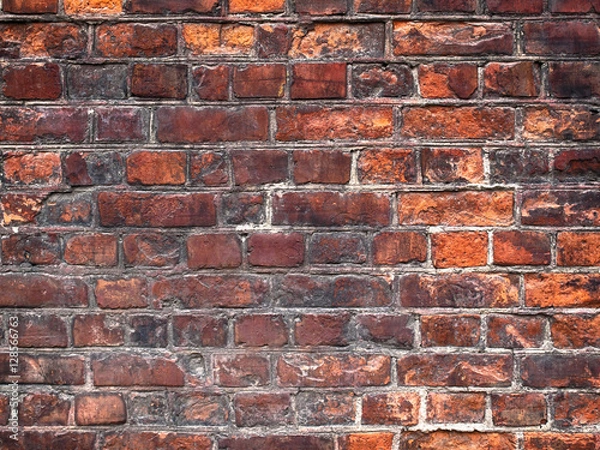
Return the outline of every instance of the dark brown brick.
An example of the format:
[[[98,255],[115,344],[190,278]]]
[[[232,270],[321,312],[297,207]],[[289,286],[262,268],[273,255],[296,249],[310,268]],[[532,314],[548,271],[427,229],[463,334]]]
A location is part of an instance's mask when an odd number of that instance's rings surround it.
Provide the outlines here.
[[[290,395],[286,393],[239,393],[234,397],[235,419],[236,425],[239,427],[274,426],[288,425],[293,422],[293,414]]]
[[[553,96],[561,98],[581,98],[596,97],[600,96],[600,64],[591,62],[558,62],[549,64],[549,79],[550,89]]]
[[[205,315],[178,315],[173,317],[173,337],[174,345],[184,347],[224,347],[227,342],[227,319],[219,316]]]
[[[299,64],[292,66],[292,83],[290,89],[290,95],[292,99],[321,99],[346,98],[346,63],[312,64]]]
[[[424,181],[430,183],[479,183],[483,181],[484,177],[484,168],[482,152],[480,148],[464,149],[454,149],[437,148],[433,149],[423,149],[421,152],[421,165]]]
[[[194,185],[215,186],[221,186],[229,184],[229,165],[223,154],[209,151],[191,155],[190,165],[190,180]]]
[[[75,65],[67,68],[66,77],[67,95],[73,99],[124,99],[127,94],[127,67],[124,65],[109,64],[105,65]]]
[[[79,432],[65,431],[58,433],[54,431],[49,431],[45,432],[39,431],[31,431],[27,430],[19,434],[19,440],[15,441],[11,438],[12,432],[8,431],[0,433],[0,440],[7,450],[28,450],[31,448],[41,448],[55,450],[94,450],[96,443],[96,433],[92,432]]]
[[[543,0],[486,0],[486,4],[489,11],[494,14],[508,14],[512,13],[519,14],[537,14],[542,13],[544,6]]]
[[[544,319],[540,317],[514,316],[504,316],[490,315],[487,320],[487,326],[488,330],[487,339],[487,347],[515,348],[534,348],[543,346],[545,329],[544,324]]]
[[[3,78],[4,82],[3,92],[6,97],[18,100],[54,100],[59,98],[62,94],[61,71],[59,65],[51,63],[45,64],[32,64],[25,66],[10,66],[4,70]]]
[[[555,176],[558,180],[570,182],[596,181],[600,179],[600,149],[577,149],[573,150],[561,150],[556,154],[553,167]]]
[[[548,160],[548,152],[543,150],[526,149],[522,150],[512,149],[504,149],[500,150],[494,150],[489,153],[490,169],[492,182],[497,183],[521,183],[526,184],[547,182],[550,171]]]
[[[74,347],[86,347],[90,346],[95,347],[107,347],[120,346],[124,344],[124,330],[117,318],[103,314],[76,315],[73,319],[73,326],[72,331]]]
[[[219,4],[218,0],[131,0],[127,5],[128,12],[143,14],[161,14],[206,13],[211,14],[215,11]]]
[[[36,355],[32,354],[26,354],[21,352],[19,355],[19,382],[25,384],[58,385],[84,385],[84,360],[82,356],[55,355],[41,354]],[[0,379],[2,383],[12,383],[11,374],[9,367],[9,353],[0,355]]]
[[[597,434],[589,433],[559,433],[547,432],[545,433],[525,433],[524,438],[524,450],[560,450],[564,449],[575,450],[593,450],[598,447],[598,438]]]
[[[407,97],[412,95],[414,90],[414,80],[411,69],[408,65],[396,64],[355,64],[352,70],[352,91],[355,98],[400,97]]]
[[[319,15],[326,15],[345,14],[347,11],[347,0],[297,0],[295,3],[295,11],[300,14]]]
[[[28,314],[18,316],[19,323],[18,330],[19,331],[18,342],[18,347],[67,347],[68,343],[67,327],[64,318],[60,316],[52,314],[52,315],[47,314],[43,315],[39,314],[32,315]]]
[[[554,13],[575,13],[600,12],[600,3],[596,0],[550,0],[548,9]]]
[[[536,55],[555,55],[559,54],[576,55],[596,55],[600,54],[600,32],[594,23],[585,21],[547,21],[543,22],[528,22],[523,25],[524,42],[524,49],[526,53]]]
[[[228,437],[219,441],[219,450],[259,450],[268,449],[291,450],[299,449],[316,450],[334,450],[334,443],[330,437],[300,435],[298,436],[291,436],[278,435],[274,436],[250,436]]]
[[[319,392],[300,392],[296,397],[296,405],[299,424],[304,426],[335,425],[350,425],[354,423],[356,412],[354,402],[354,394],[351,392],[328,392],[326,397]]]
[[[162,57],[174,55],[177,50],[177,31],[175,26],[169,24],[159,25],[123,23],[116,24],[101,24],[96,29],[96,51],[99,56],[111,58],[148,57]]]
[[[524,386],[536,388],[596,388],[600,387],[600,356],[593,354],[548,354],[544,355],[536,355],[526,356],[522,362],[522,372],[521,376]]]
[[[503,231],[494,233],[493,240],[494,264],[505,265],[546,265],[551,263],[551,255],[550,248],[551,244],[549,235],[544,233],[523,231]]]
[[[43,107],[16,107],[0,107],[0,142],[35,142],[43,140],[45,143],[56,142],[79,143],[84,141],[88,133],[88,112],[80,108],[64,107],[58,109]]]
[[[247,223],[257,224],[262,223],[265,219],[265,201],[264,194],[244,193],[233,193],[222,196],[222,211],[225,224],[235,225]]]
[[[515,97],[534,97],[539,95],[540,77],[540,72],[539,68],[535,63],[526,61],[527,62],[507,63],[491,63],[486,66],[484,74],[485,92],[486,96]]]
[[[192,72],[192,82],[193,90],[200,99],[211,101],[224,101],[228,99],[229,95],[228,91],[229,81],[231,77],[231,67],[220,65],[218,66],[202,66],[194,68]]]
[[[103,450],[125,450],[134,449],[159,450],[167,448],[175,448],[183,450],[211,450],[212,446],[212,442],[210,438],[204,435],[198,434],[166,432],[138,431],[127,431],[125,432],[113,432],[107,433],[105,437]]]
[[[258,26],[256,30],[257,36],[257,53],[259,58],[274,58],[286,56],[291,47],[292,36],[291,28],[284,24],[263,24]]]
[[[96,122],[96,140],[99,142],[142,142],[147,140],[148,135],[149,121],[147,111],[139,108],[99,108],[95,110],[97,115]]]
[[[164,317],[157,317],[149,315],[138,315],[130,317],[129,326],[130,330],[129,337],[130,345],[134,347],[163,348],[167,346],[168,336],[168,319]]]
[[[294,167],[293,172],[295,184],[315,183],[332,184],[346,184],[350,181],[351,163],[352,158],[350,153],[334,150],[302,150],[293,152],[293,159]]]
[[[387,14],[394,13],[408,13],[411,9],[411,0],[354,0],[354,7],[356,12],[361,13]]]
[[[393,315],[389,314],[383,315],[370,315],[365,314],[356,316],[357,332],[360,339],[365,342],[370,343],[398,348],[412,348],[414,341],[414,321],[411,316],[404,314]]]
[[[522,221],[523,225],[554,226],[598,226],[600,222],[600,215],[598,211],[600,207],[600,192],[592,190],[569,191],[565,190],[550,190],[538,191],[532,190],[523,192],[521,203]]]
[[[64,426],[68,425],[69,414],[71,407],[71,402],[62,398],[56,394],[40,392],[28,394],[24,397],[20,406],[20,425],[25,426]]]
[[[423,315],[421,318],[421,334],[422,346],[427,347],[436,346],[473,347],[478,345],[480,338],[480,320],[479,316],[460,315]]]
[[[417,0],[417,9],[422,12],[475,12],[476,4],[476,0]]]
[[[23,234],[17,234],[3,237],[2,242],[2,262],[5,264],[17,264],[28,263],[34,265],[53,265],[60,263],[60,244],[58,234],[37,234],[33,235]]]
[[[144,233],[142,234],[128,234],[123,237],[123,245],[125,261],[127,265],[140,266],[171,266],[175,265],[179,262],[180,250],[180,244],[177,237],[170,234],[160,233]]]
[[[58,13],[58,0],[5,0],[3,3],[3,11],[6,12],[16,14],[33,14]]]
[[[83,153],[79,152],[75,152],[70,154],[64,158],[65,176],[68,183],[72,186],[81,186],[108,185],[119,184],[122,178],[121,173],[123,164],[121,155],[115,152],[104,153],[88,152]]]
[[[2,274],[0,278],[0,305],[4,307],[68,307],[82,307],[88,305],[88,287],[81,278],[55,277],[38,274]]]
[[[314,233],[309,245],[310,261],[313,264],[342,264],[346,263],[359,264],[365,263],[367,259],[367,245],[365,236],[361,234],[349,233]]]
[[[164,65],[134,64],[131,81],[131,92],[133,96],[149,98],[163,98],[184,99],[187,94],[187,66],[183,65]]]
[[[285,65],[275,64],[270,64],[266,65],[251,65],[244,67],[235,67],[233,77],[233,91],[235,96],[239,98],[278,98],[283,97],[286,79],[286,69]]]
[[[251,150],[240,150],[231,152],[235,182],[236,185],[255,185],[273,183],[285,181],[288,177],[288,156],[287,152],[280,150],[267,150],[263,151]]]
[[[547,421],[546,412],[547,406],[544,394],[528,393],[517,393],[515,394],[497,394],[491,396],[492,414],[493,423],[498,426],[519,427],[544,425]]]

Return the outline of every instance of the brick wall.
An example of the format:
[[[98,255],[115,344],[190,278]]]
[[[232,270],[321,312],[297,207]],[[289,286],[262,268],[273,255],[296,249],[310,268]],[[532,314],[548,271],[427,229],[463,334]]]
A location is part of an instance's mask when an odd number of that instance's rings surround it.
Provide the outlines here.
[[[0,380],[10,384],[8,331],[15,316],[19,322],[19,422],[24,428],[17,443],[10,439],[8,385],[0,397],[1,449],[120,450],[300,450],[600,450],[600,146],[600,41],[598,0],[104,0],[3,0],[0,29],[0,143],[2,155],[0,305],[2,309]]]

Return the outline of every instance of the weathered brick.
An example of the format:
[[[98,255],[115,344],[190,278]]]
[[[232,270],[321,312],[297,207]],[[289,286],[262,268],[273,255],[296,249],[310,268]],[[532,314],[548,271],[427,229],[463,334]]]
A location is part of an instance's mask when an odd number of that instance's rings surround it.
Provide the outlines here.
[[[282,316],[278,315],[255,315],[245,315],[237,318],[234,325],[234,340],[236,345],[251,347],[282,347],[288,342],[288,328]]]
[[[141,347],[158,348],[167,346],[168,336],[168,319],[164,317],[159,317],[148,315],[137,315],[131,317],[129,323],[130,330],[129,337],[130,345],[134,347]]]
[[[597,405],[600,404],[600,394],[594,393],[564,392],[560,392],[553,397],[554,409],[554,423],[563,428],[575,426],[583,426],[596,425],[600,423],[600,410]]]
[[[0,222],[3,226],[25,223],[32,223],[36,221],[36,218],[42,209],[43,203],[47,196],[43,194],[36,194],[6,193],[0,197],[0,201],[2,208],[2,218]]]
[[[349,314],[345,313],[333,314],[305,314],[296,319],[294,329],[294,339],[296,344],[302,346],[347,346],[350,340],[350,333],[351,327]]]
[[[281,386],[298,387],[337,387],[382,386],[390,383],[390,376],[391,362],[389,356],[372,354],[361,356],[350,354],[284,354],[277,359],[277,370],[278,384]]]
[[[82,265],[107,266],[115,266],[117,263],[117,240],[116,236],[109,234],[83,234],[70,237],[66,241],[64,255],[65,262],[69,264]]]
[[[227,342],[227,319],[210,315],[178,315],[173,317],[173,337],[174,345],[184,347],[224,347]]]
[[[131,81],[131,92],[133,96],[148,98],[163,98],[184,99],[187,95],[187,66],[183,65],[166,65],[144,64],[134,64]]]
[[[291,27],[284,24],[267,24],[269,23],[259,25],[256,30],[256,50],[259,58],[275,58],[288,56],[287,55],[291,47],[292,37]]]
[[[487,320],[487,347],[515,348],[534,348],[543,346],[545,329],[544,324],[544,319],[540,317],[529,316],[506,316],[490,315]]]
[[[394,13],[409,13],[411,9],[411,0],[354,0],[354,8],[356,12],[361,13],[387,14]]]
[[[127,23],[119,23],[117,24],[101,24],[96,29],[96,51],[99,56],[111,58],[146,57],[164,57],[174,55],[177,50],[177,32],[175,26],[170,24],[158,25]]]
[[[486,0],[486,5],[489,11],[493,14],[504,14],[508,13],[511,14],[537,14],[542,13],[544,6],[543,0]]]
[[[421,150],[421,168],[424,182],[429,183],[479,183],[483,181],[484,177],[484,168],[482,152],[480,148],[463,149],[453,148],[449,149],[443,148],[433,148]]]
[[[68,23],[57,23],[47,22],[45,23],[7,23],[0,25],[0,53],[3,58],[14,59],[46,58],[75,59],[85,56],[88,37],[84,27]]]
[[[41,354],[36,355],[32,354],[19,353],[19,382],[25,384],[58,385],[84,385],[84,360],[82,356],[57,355]],[[11,374],[9,367],[9,353],[0,354],[0,381],[4,384],[12,383]]]
[[[266,150],[262,151],[250,150],[239,150],[231,152],[231,157],[235,181],[235,185],[255,185],[273,183],[284,181],[288,178],[288,156],[287,152],[280,150]]]
[[[363,192],[357,193],[317,192],[286,192],[284,193],[276,193],[273,199],[273,223],[279,225],[343,226],[348,225],[384,226],[390,223],[390,206],[389,197],[379,194]]]
[[[553,317],[551,324],[551,330],[552,340],[555,347],[562,348],[600,347],[600,315],[565,315],[561,314]]]
[[[524,61],[525,62],[507,63],[491,63],[486,66],[484,74],[485,92],[486,96],[515,97],[534,97],[539,95],[540,77],[540,71],[538,66],[534,62]]]
[[[96,108],[96,140],[99,142],[139,142],[146,141],[148,137],[148,116],[147,111],[139,108]]]
[[[521,201],[522,223],[526,225],[551,226],[598,226],[600,222],[600,215],[598,211],[600,204],[600,192],[592,190],[569,191],[565,190],[550,190],[538,191],[532,190],[523,192]]]
[[[0,278],[0,305],[4,307],[80,307],[88,305],[88,288],[84,281],[80,278],[56,277],[39,274],[2,274]]]
[[[169,234],[153,233],[145,233],[141,234],[129,234],[123,237],[123,245],[125,261],[127,265],[142,266],[172,266],[178,263],[180,254],[180,245],[177,237]]]
[[[3,11],[6,12],[16,14],[33,14],[58,13],[58,0],[4,0],[3,5]]]
[[[377,265],[394,265],[402,263],[419,262],[424,262],[427,255],[427,242],[424,234],[416,232],[383,232],[374,236],[373,241],[373,262]]]
[[[60,263],[60,244],[58,234],[18,234],[3,237],[1,245],[2,247],[2,262],[5,264],[16,264],[28,263],[34,265],[52,265]]]
[[[487,232],[452,232],[450,233],[436,233],[431,236],[432,248],[432,262],[436,268],[486,266],[487,261],[488,243]]]
[[[176,425],[222,426],[227,424],[229,417],[228,404],[228,400],[226,396],[215,394],[198,392],[192,393],[178,393],[174,399],[173,418]]]
[[[547,407],[545,398],[543,394],[527,393],[517,393],[515,394],[497,394],[491,396],[492,413],[492,417],[494,425],[501,426],[515,427],[524,426],[538,426],[547,423],[546,412]]]
[[[576,55],[596,55],[600,54],[600,31],[594,22],[578,21],[546,21],[544,22],[527,22],[523,25],[524,49],[526,53],[536,55],[555,55],[559,54]]]
[[[103,355],[92,355],[92,371],[94,386],[184,386],[184,373],[177,363],[165,358],[157,357],[150,358],[135,354],[120,353],[107,356]]]
[[[412,95],[414,81],[412,72],[409,66],[400,64],[390,64],[386,65],[376,64],[358,64],[353,66],[352,75],[353,95],[358,98],[389,97],[406,97]]]
[[[216,225],[216,209],[213,195],[200,193],[178,194],[165,194],[155,195],[148,193],[134,193],[100,192],[98,196],[98,207],[102,226],[113,227],[123,226],[144,227],[179,227],[198,226],[203,227]],[[135,214],[130,213],[135,210]]]
[[[391,393],[373,394],[368,394],[363,397],[362,402],[362,423],[370,425],[396,425],[407,426],[416,425],[418,421],[420,402],[420,398],[417,393],[403,392],[389,392]]]
[[[482,393],[443,393],[433,392],[428,394],[427,399],[427,420],[433,423],[476,423],[483,422],[485,416],[486,402],[486,396]]]
[[[304,260],[304,237],[301,233],[279,234],[254,233],[249,237],[247,243],[249,264],[256,266],[275,267],[293,267],[300,266]]]
[[[128,12],[143,14],[165,14],[202,13],[213,14],[218,7],[219,0],[130,0],[127,5]]]
[[[435,431],[430,433],[422,432],[410,432],[401,434],[400,439],[400,450],[431,450],[443,448],[450,448],[458,450],[476,450],[485,448],[489,450],[515,450],[517,443],[516,435],[506,433],[463,432],[443,431]]]
[[[415,152],[410,149],[385,149],[366,150],[360,151],[358,162],[358,176],[361,183],[370,184],[388,184],[415,183],[417,180],[417,173],[415,158]]]
[[[366,433],[353,433],[348,435],[342,436],[338,438],[338,447],[342,450],[392,450],[394,434],[387,432],[373,432],[369,433],[365,432]]]
[[[561,98],[579,98],[596,97],[600,96],[600,64],[591,62],[558,62],[549,64],[549,80],[550,90],[553,96]]]
[[[229,164],[222,153],[212,152],[208,151],[197,154],[192,154],[190,162],[190,182],[195,185],[214,186],[221,186],[229,184]]]
[[[4,182],[9,185],[28,185],[57,186],[62,183],[62,173],[60,157],[59,153],[42,152],[44,153],[34,153],[8,152],[3,155],[4,169]]]
[[[229,95],[228,90],[231,68],[228,66],[218,65],[220,66],[203,66],[197,67],[192,70],[192,80],[193,92],[195,92],[199,99],[211,101],[224,101],[228,99]]]
[[[69,15],[93,15],[112,16],[120,14],[122,11],[122,2],[119,0],[64,0],[65,13]]]
[[[31,431],[27,430],[22,432],[24,434],[19,433],[19,440],[15,441],[11,438],[12,432],[7,431],[0,433],[0,440],[7,450],[27,450],[30,448],[42,448],[66,450],[90,450],[94,449],[96,441],[96,433],[92,432],[79,432],[65,431],[58,433],[54,431],[40,432],[42,431]]]
[[[325,98],[329,99],[346,97],[346,71],[347,65],[343,63],[313,64],[307,64],[299,63],[292,66],[292,83],[290,89],[290,95],[292,99],[318,99]]]
[[[276,291],[276,303],[281,306],[288,307],[373,307],[390,305],[391,300],[391,288],[389,282],[382,277],[356,276],[324,276],[286,275],[278,284]]]
[[[550,171],[548,160],[548,152],[544,150],[526,149],[501,149],[499,150],[493,150],[489,153],[490,169],[490,177],[492,182],[497,183],[521,183],[526,184],[547,182]]]
[[[510,108],[486,107],[461,107],[439,106],[429,106],[425,107],[411,107],[406,109],[403,115],[402,134],[408,138],[435,139],[513,139],[515,131],[515,110]]]
[[[406,225],[441,225],[458,226],[462,225],[471,226],[506,226],[513,223],[513,208],[514,200],[512,192],[504,191],[466,191],[464,192],[409,193],[399,195],[399,223]]]
[[[600,299],[597,294],[600,290],[600,275],[594,274],[550,273],[552,274],[529,274],[525,276],[525,301],[527,306],[536,307],[594,307],[599,305]]]
[[[211,450],[212,446],[212,442],[210,438],[204,435],[185,433],[142,431],[137,432],[132,431],[116,432],[107,433],[105,437],[103,450],[122,450],[138,448],[142,448],[148,450],[159,450],[167,448],[175,448],[183,450]]]
[[[276,139],[282,141],[307,140],[344,139],[350,140],[388,138],[392,136],[393,130],[393,110],[389,107],[357,106],[347,107],[323,107],[311,105],[307,106],[286,106],[278,107],[276,115],[277,128]],[[330,126],[335,123],[335,127]]]
[[[547,432],[545,433],[525,433],[524,438],[524,450],[560,450],[564,449],[575,450],[593,450],[598,447],[598,438],[597,434],[589,433],[561,433]]]
[[[549,11],[555,13],[579,13],[596,12],[600,11],[600,3],[598,3],[598,0],[550,0],[549,5]]]
[[[182,33],[187,53],[194,56],[207,55],[246,55],[250,54],[254,45],[254,26],[235,24],[208,24],[188,23],[184,24]]]
[[[19,417],[20,425],[27,426],[64,426],[68,425],[69,414],[71,407],[71,401],[63,399],[58,395],[50,393],[39,392],[29,394],[24,397],[20,406],[20,412]]]
[[[295,3],[295,9],[298,14],[321,15],[330,15],[343,14],[347,13],[348,7],[346,0],[327,0],[323,1],[315,0],[297,0]]]
[[[242,261],[241,247],[241,243],[238,237],[232,234],[206,234],[202,235],[193,235],[188,238],[187,243],[188,266],[193,269],[208,268],[231,268],[240,266]]]
[[[505,307],[516,306],[518,302],[519,283],[517,277],[513,275],[469,273],[458,274],[422,275],[414,274],[405,276],[401,281],[401,288],[400,293],[402,305],[416,307],[457,307],[466,308],[489,307]]]
[[[300,449],[321,450],[334,450],[334,443],[329,436],[318,436],[300,435],[296,436],[282,435],[276,435],[274,436],[250,436],[228,437],[219,441],[219,450],[254,450],[269,449],[290,450]]]
[[[558,234],[557,245],[557,264],[560,266],[595,266],[600,265],[600,233],[581,233],[563,232]]]
[[[119,394],[82,394],[75,397],[75,420],[78,425],[86,426],[93,425],[112,425],[125,423],[126,419],[126,407],[123,397]]]
[[[147,393],[141,392],[133,392],[129,394],[127,400],[128,410],[128,422],[133,425],[166,425],[166,417],[168,408],[167,403],[166,392],[156,391],[152,391]]]
[[[394,315],[390,314],[382,315],[370,315],[365,314],[356,316],[357,330],[358,336],[362,341],[379,345],[388,346],[398,348],[412,348],[414,341],[414,321],[411,316],[403,314]]]
[[[58,99],[61,95],[62,91],[60,67],[56,64],[49,63],[47,64],[33,64],[25,66],[10,66],[4,70],[3,78],[4,82],[3,92],[6,97],[19,100],[51,100]]]
[[[294,166],[293,170],[294,180],[296,184],[314,183],[333,184],[346,184],[350,181],[351,163],[352,158],[350,154],[345,152],[334,150],[309,150],[303,151],[293,151],[293,160]]]
[[[230,307],[239,307],[258,306],[265,302],[269,293],[269,284],[265,278],[250,276],[226,275],[228,276],[205,275],[201,276],[187,276],[162,280],[155,282],[152,289],[154,298],[160,302],[164,302],[178,299],[185,308]]]
[[[230,141],[262,141],[267,139],[269,119],[266,107],[250,106],[248,107],[225,108],[211,107],[200,108],[188,107],[159,107],[156,114],[157,124],[157,137],[160,142],[167,143],[184,143]],[[202,123],[203,127],[198,127],[197,123]]]
[[[83,314],[74,316],[72,332],[74,347],[83,347],[94,346],[105,347],[120,346],[124,344],[124,330],[122,325],[113,317],[102,314]]]
[[[549,235],[544,233],[524,231],[501,231],[493,234],[493,252],[494,264],[505,265],[546,265],[551,263],[551,244]]]
[[[88,134],[87,111],[79,108],[67,107],[58,108],[36,107],[1,107],[0,112],[0,142],[31,142],[44,141],[44,143],[56,142],[79,143],[83,142]]]
[[[511,25],[507,23],[480,23],[476,24],[455,22],[446,23],[440,22],[394,22],[393,29],[393,52],[395,56],[414,55],[451,55],[512,54],[514,37]]]
[[[425,98],[455,98],[468,99],[474,94],[478,86],[478,81],[477,66],[472,64],[456,64],[454,65],[444,64],[419,65],[419,85],[421,95]]]
[[[342,264],[346,263],[357,264],[364,264],[367,259],[367,243],[364,235],[351,233],[317,233],[312,235],[309,246],[310,262],[313,264]]]
[[[122,99],[126,97],[127,87],[127,67],[124,65],[114,65],[75,65],[67,68],[66,76],[67,94],[70,98],[77,99]]]
[[[536,388],[596,388],[600,387],[600,356],[596,354],[546,354],[544,355],[534,355],[526,356],[522,362],[521,376],[524,386]]]
[[[473,347],[478,345],[480,338],[480,320],[479,316],[462,315],[423,315],[421,318],[421,345],[426,347],[437,346]]]
[[[18,328],[19,333],[18,340],[18,347],[67,347],[68,343],[67,328],[64,318],[57,315],[43,315],[39,314],[33,315],[18,315],[19,324]]]
[[[417,9],[422,12],[475,12],[476,4],[476,0],[417,0]]]
[[[183,152],[158,152],[140,151],[130,155],[126,160],[127,180],[129,184],[156,185],[179,185],[185,183],[186,173],[186,154]]]
[[[278,98],[283,97],[286,79],[286,69],[285,65],[279,64],[267,64],[263,65],[250,65],[243,67],[235,67],[233,77],[233,91],[235,96],[239,98]]]
[[[351,392],[328,392],[327,396],[323,396],[318,392],[301,392],[295,397],[299,425],[307,426],[332,425],[353,425],[356,414],[354,402],[354,394]]]
[[[71,186],[79,186],[110,185],[117,184],[121,181],[122,161],[121,155],[115,152],[102,153],[90,152],[76,152],[68,154],[64,159],[64,174],[67,181]]]
[[[237,427],[272,426],[290,425],[293,421],[293,414],[290,395],[286,393],[247,393],[249,394],[241,393],[236,395],[234,399],[235,417]]]
[[[95,293],[96,301],[99,307],[108,309],[139,308],[144,307],[148,305],[148,287],[146,281],[141,278],[125,278],[115,280],[99,279],[96,284]]]
[[[595,181],[600,179],[600,149],[576,149],[572,150],[561,150],[555,156],[553,170],[555,177],[561,181],[572,182]]]
[[[232,193],[221,197],[222,203],[222,212],[225,224],[235,225],[247,223],[257,224],[262,223],[265,219],[265,198],[263,194],[243,193]]]
[[[270,383],[270,362],[267,356],[255,354],[242,354],[240,355],[230,354],[228,355],[215,355],[213,360],[215,381],[217,385],[231,387],[264,386]]]
[[[282,12],[285,5],[285,0],[266,0],[259,2],[255,2],[248,0],[230,0],[229,5],[229,13],[269,13]]]
[[[575,105],[570,108],[558,107],[537,107],[525,108],[524,113],[524,130],[523,134],[526,139],[535,140],[553,140],[580,141],[600,138],[600,129],[597,124],[599,115],[598,111],[583,106]]]

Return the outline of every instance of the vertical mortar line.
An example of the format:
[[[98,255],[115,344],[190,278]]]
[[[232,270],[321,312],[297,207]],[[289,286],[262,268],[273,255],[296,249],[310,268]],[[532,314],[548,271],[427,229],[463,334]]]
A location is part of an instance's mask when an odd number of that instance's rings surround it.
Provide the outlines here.
[[[521,57],[524,55],[523,40],[523,35],[522,37],[523,29],[523,21],[518,19],[513,22],[514,32],[515,51],[514,56],[517,57]]]
[[[550,241],[550,247],[551,257],[550,268],[554,269],[557,268],[558,242],[558,237],[559,231],[557,230],[553,230],[553,231],[549,233]]]
[[[269,124],[268,122],[269,131],[268,136],[269,142],[273,144],[277,144],[276,134],[277,132],[277,110],[276,112],[277,107],[273,106],[268,108],[268,118]]]
[[[487,264],[488,266],[492,266],[494,263],[494,259],[493,254],[494,256],[493,247],[493,231],[494,230],[491,229],[487,230],[488,241],[487,256]],[[492,267],[488,268],[492,269]]]
[[[517,443],[517,450],[523,450],[524,446],[524,433],[519,431],[517,433],[516,431]]]
[[[494,426],[493,422],[492,403],[492,398],[493,392],[485,392],[485,406],[484,421],[484,425],[488,428],[493,428]]]
[[[386,61],[393,61],[393,20],[389,18],[384,24],[384,41],[383,56]]]
[[[428,393],[426,388],[422,388],[418,391],[420,399],[419,416],[419,425],[421,428],[426,426],[428,423],[427,413],[428,399]]]
[[[156,112],[156,107],[151,106],[148,110],[149,118],[149,138],[148,140],[150,144],[156,144],[157,142],[157,124],[155,112]]]
[[[361,149],[350,149],[351,161],[351,168],[349,184],[350,186],[354,186],[359,184],[358,179],[358,162],[359,156]]]
[[[353,85],[353,78],[354,64],[353,62],[349,62],[346,66],[346,99],[349,100],[354,99],[353,90],[352,91]]]
[[[483,163],[484,181],[485,185],[491,185],[492,183],[491,171],[490,156],[490,149],[482,146],[481,153]]]

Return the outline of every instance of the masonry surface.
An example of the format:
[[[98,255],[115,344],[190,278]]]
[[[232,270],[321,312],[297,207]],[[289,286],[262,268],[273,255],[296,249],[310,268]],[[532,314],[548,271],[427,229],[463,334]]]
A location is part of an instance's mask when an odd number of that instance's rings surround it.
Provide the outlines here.
[[[600,37],[598,0],[56,0],[3,0],[0,16],[0,114],[1,188],[0,343],[0,448],[8,450],[272,450],[600,450]],[[19,320],[19,441],[9,438],[9,329],[15,317]]]

